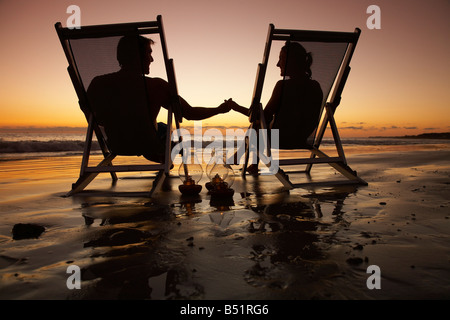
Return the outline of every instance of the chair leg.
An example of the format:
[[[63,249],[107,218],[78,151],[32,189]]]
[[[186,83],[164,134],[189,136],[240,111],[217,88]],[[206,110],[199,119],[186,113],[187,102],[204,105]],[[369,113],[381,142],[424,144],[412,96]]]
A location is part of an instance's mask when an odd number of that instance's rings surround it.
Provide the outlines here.
[[[105,158],[110,154],[111,154],[107,145],[106,140],[99,126],[92,123],[93,129],[96,135],[98,143],[100,147],[104,157]],[[113,182],[114,183],[118,181],[117,174],[114,172],[110,172],[111,177]],[[93,119],[89,120],[92,121],[92,120]]]
[[[284,186],[285,187],[289,189],[293,189],[294,187],[294,186],[290,181],[288,175],[280,168],[276,174],[275,175]]]
[[[149,196],[150,198],[156,193],[160,190],[161,190],[168,176],[168,174],[166,174],[165,170],[160,170],[157,175],[153,182],[152,187],[152,188],[149,193]]]
[[[87,187],[87,185],[95,179],[95,177],[101,172],[91,172],[89,173],[85,173],[81,175],[77,181],[72,186],[72,190],[67,193],[66,196],[70,196],[83,190]],[[112,161],[115,157],[116,156],[111,154],[108,156],[100,162],[97,166],[105,166],[110,165]],[[113,182],[117,181],[117,176],[115,181],[114,179]]]
[[[351,169],[347,164],[343,162],[338,162],[340,163],[330,163],[328,164],[343,175],[350,180],[357,182],[364,185],[367,185],[367,182],[357,176],[357,172]],[[321,151],[317,150],[313,150],[314,154],[318,156],[319,158],[322,157],[328,157],[328,155],[327,155]]]
[[[249,158],[249,139],[246,135],[245,139],[245,143],[244,144],[245,148],[244,159],[244,163],[242,167],[241,177],[244,179],[246,179],[246,174]]]

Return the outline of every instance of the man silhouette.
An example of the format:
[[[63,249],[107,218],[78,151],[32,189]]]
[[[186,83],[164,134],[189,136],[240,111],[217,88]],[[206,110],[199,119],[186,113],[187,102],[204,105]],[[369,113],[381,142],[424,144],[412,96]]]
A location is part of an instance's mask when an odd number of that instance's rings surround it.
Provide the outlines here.
[[[121,37],[117,47],[117,59],[121,69],[116,72],[95,77],[89,86],[87,93],[89,102],[98,123],[105,128],[106,134],[113,150],[117,150],[120,154],[141,155],[152,161],[163,162],[167,125],[163,123],[157,123],[157,118],[161,108],[168,109],[172,103],[171,99],[169,83],[160,78],[146,76],[150,73],[150,65],[153,61],[151,44],[155,43],[151,39],[140,36],[134,35]],[[201,120],[230,111],[230,104],[226,101],[215,108],[199,107],[193,107],[183,98],[179,97],[182,115],[186,120]]]

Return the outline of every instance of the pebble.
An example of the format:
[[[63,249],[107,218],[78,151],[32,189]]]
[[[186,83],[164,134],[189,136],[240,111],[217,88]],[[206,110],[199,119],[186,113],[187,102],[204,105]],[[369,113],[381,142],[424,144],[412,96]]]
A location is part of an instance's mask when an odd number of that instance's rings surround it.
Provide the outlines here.
[[[363,259],[358,257],[351,257],[353,258],[349,258],[345,261],[349,264],[352,265],[358,265],[362,263],[363,263]]]
[[[26,224],[18,223],[20,224],[15,224],[12,230],[14,240],[37,238],[45,231],[45,227],[35,224]]]

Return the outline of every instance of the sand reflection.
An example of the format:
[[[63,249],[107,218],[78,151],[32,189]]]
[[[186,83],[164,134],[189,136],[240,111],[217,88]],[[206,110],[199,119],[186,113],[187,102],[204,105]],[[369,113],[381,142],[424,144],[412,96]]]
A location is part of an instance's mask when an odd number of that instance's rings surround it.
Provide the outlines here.
[[[356,191],[329,191],[303,194],[284,192],[275,192],[262,197],[257,193],[259,183],[255,182],[251,192],[236,193],[235,199],[210,199],[206,196],[180,197],[178,203],[165,205],[143,202],[138,200],[134,203],[113,199],[102,201],[92,198],[78,198],[81,204],[86,230],[83,240],[83,247],[88,250],[82,273],[84,283],[83,298],[88,299],[102,298],[181,299],[213,298],[228,294],[235,298],[242,298],[256,289],[270,288],[266,298],[272,298],[276,295],[288,296],[316,272],[317,264],[326,260],[328,247],[333,241],[333,235],[342,227],[344,202],[349,194]]]

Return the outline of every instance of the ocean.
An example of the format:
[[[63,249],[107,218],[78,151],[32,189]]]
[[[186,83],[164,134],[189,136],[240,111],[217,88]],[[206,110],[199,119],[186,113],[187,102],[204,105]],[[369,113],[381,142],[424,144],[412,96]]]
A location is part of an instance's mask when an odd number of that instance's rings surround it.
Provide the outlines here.
[[[86,130],[85,128],[63,128],[51,128],[5,129],[0,129],[0,160],[21,159],[41,157],[62,156],[71,156],[83,153]],[[344,149],[360,150],[362,153],[369,152],[391,151],[393,148],[410,149],[408,148],[443,149],[450,149],[450,140],[446,139],[434,139],[379,137],[341,137]],[[325,148],[333,146],[333,139],[325,137],[321,145]],[[93,147],[93,152],[101,153],[97,144],[94,140]],[[202,146],[208,145],[211,142],[205,141]]]

